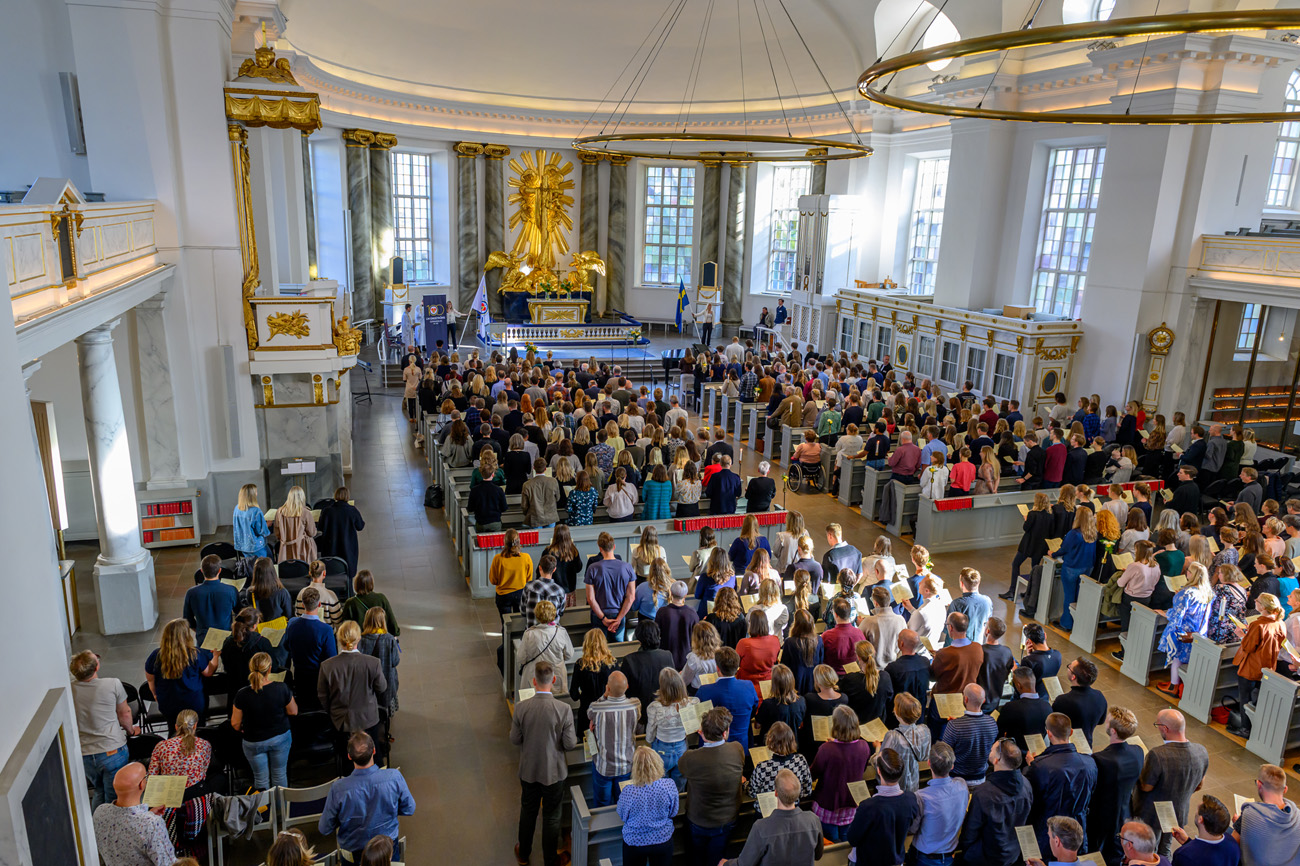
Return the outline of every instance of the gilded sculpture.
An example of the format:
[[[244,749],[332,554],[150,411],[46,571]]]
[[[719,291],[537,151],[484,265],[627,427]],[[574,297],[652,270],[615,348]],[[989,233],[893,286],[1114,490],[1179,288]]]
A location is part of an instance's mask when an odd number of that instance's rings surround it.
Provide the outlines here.
[[[309,336],[310,331],[307,313],[297,310],[291,313],[285,312],[270,314],[266,320],[270,337],[282,334],[299,339]]]
[[[272,82],[297,86],[298,84],[292,73],[289,62],[286,58],[276,58],[273,47],[264,45],[255,49],[254,57],[246,59],[240,65],[237,78],[261,78]]]
[[[334,328],[333,335],[333,342],[340,357],[359,355],[361,349],[363,338],[362,330],[350,327],[348,316],[344,316],[339,319]]]

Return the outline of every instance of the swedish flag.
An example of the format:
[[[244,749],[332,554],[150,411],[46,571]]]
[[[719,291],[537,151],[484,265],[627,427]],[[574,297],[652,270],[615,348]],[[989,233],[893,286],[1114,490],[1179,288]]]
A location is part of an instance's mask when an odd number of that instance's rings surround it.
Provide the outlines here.
[[[680,334],[683,324],[683,315],[688,303],[686,289],[684,284],[684,280],[679,280],[679,292],[676,309],[676,325]]]

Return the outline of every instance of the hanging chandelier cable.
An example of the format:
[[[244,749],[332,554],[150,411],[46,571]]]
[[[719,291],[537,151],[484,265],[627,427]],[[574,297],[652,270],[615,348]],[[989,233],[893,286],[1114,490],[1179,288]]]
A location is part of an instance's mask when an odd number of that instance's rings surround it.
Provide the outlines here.
[[[882,80],[928,64],[997,52],[1144,36],[1149,37],[1237,31],[1255,33],[1278,30],[1293,30],[1300,27],[1300,9],[1180,13],[1051,26],[976,37],[914,51],[875,63],[859,77],[858,92],[873,103],[901,110],[949,117],[1044,123],[1118,125],[1167,125],[1277,123],[1294,120],[1295,114],[1286,110],[1176,113],[1169,112],[1131,113],[1131,102],[1126,112],[1026,110],[996,109],[950,104],[888,93]]]
[[[778,32],[769,0],[751,0],[775,94],[776,105],[786,136],[753,135],[748,95],[741,0],[736,0],[742,134],[723,132],[690,132],[695,98],[702,77],[717,0],[708,0],[686,77],[682,99],[672,128],[681,132],[620,132],[642,89],[679,23],[690,0],[671,0],[580,130],[584,132],[607,102],[618,83],[634,68],[620,97],[594,135],[580,135],[572,144],[579,152],[626,157],[644,157],[694,161],[723,158],[757,162],[782,162],[831,161],[869,156],[873,149],[864,145],[844,103],[837,94],[784,1],[776,0],[846,125],[851,142],[813,135],[812,121]],[[811,135],[799,137],[793,133],[793,103],[797,103]],[[772,42],[774,40],[792,90],[786,94],[777,71]],[[642,145],[664,144],[662,151],[641,149]],[[756,144],[778,146],[753,153]],[[739,151],[725,145],[738,145]],[[636,143],[638,147],[620,147]]]

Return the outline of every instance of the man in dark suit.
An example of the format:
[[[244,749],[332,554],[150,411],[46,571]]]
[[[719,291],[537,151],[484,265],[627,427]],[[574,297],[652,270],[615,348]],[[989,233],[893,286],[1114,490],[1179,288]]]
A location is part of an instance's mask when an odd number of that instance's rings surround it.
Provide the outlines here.
[[[1140,746],[1126,741],[1136,734],[1138,724],[1135,715],[1125,707],[1110,708],[1107,724],[1109,743],[1107,747],[1095,753],[1093,757],[1097,767],[1097,790],[1103,793],[1090,801],[1087,827],[1088,851],[1100,851],[1108,866],[1118,866],[1122,859],[1122,852],[1117,835],[1124,822],[1130,819],[1130,799],[1143,767],[1144,753]]]
[[[930,668],[929,659],[917,654],[921,641],[916,631],[909,629],[903,629],[898,636],[899,657],[887,665],[885,670],[889,675],[896,695],[904,691],[914,696],[922,707],[926,706],[930,680]],[[892,706],[888,713],[894,725]]]
[[[1053,712],[1048,718],[1046,724],[1048,746],[1040,755],[1029,755],[1030,768],[1025,775],[1033,791],[1033,804],[1030,816],[1041,850],[1050,850],[1047,834],[1047,820],[1054,816],[1070,817],[1079,822],[1086,834],[1087,813],[1096,782],[1097,768],[1091,756],[1080,754],[1071,740],[1072,730],[1067,716]]]
[[[1046,700],[1048,694],[1044,682],[1046,678],[1058,675],[1061,665],[1061,656],[1059,651],[1051,648],[1047,645],[1043,626],[1035,622],[1031,622],[1023,627],[1024,645],[1021,664],[1030,667],[1035,673],[1038,695]]]
[[[1017,696],[1000,707],[997,723],[999,737],[1012,737],[1023,751],[1030,751],[1025,737],[1033,734],[1046,735],[1046,720],[1053,710],[1046,699],[1039,697],[1036,690],[1036,679],[1032,670],[1024,665],[1013,670],[1012,683]]]
[[[1081,436],[1076,434],[1070,436],[1067,444],[1066,463],[1063,478],[1064,483],[1077,485],[1084,482],[1086,473],[1087,454],[1083,447],[1083,441]]]
[[[1026,825],[1031,811],[1032,795],[1030,785],[1020,771],[1023,760],[1022,750],[1011,740],[999,739],[991,748],[989,759],[992,766],[983,783],[973,788],[958,844],[964,863],[992,866],[1016,866],[1023,862],[1014,827]]]
[[[998,709],[1002,701],[1003,690],[1011,671],[1018,665],[1011,650],[1000,642],[1006,632],[1006,623],[1001,617],[990,617],[986,624],[983,648],[984,660],[976,683],[985,689],[986,699],[982,708],[985,713],[991,713]]]
[[[729,455],[724,454],[721,458],[721,469],[712,476],[704,494],[710,501],[710,515],[729,515],[736,513],[737,501],[741,494],[741,478],[730,470],[732,460]]]
[[[714,434],[715,439],[714,443],[710,445],[706,451],[705,458],[705,465],[711,464],[714,460],[715,455],[721,454],[729,458],[734,458],[734,451],[731,445],[725,441],[725,431],[724,426],[720,425],[715,428]]]
[[[1200,511],[1201,492],[1195,480],[1199,470],[1190,464],[1186,464],[1179,467],[1176,476],[1179,485],[1174,489],[1172,498],[1169,503],[1169,507],[1179,514],[1191,513],[1197,515]]]
[[[776,488],[774,480],[767,476],[770,469],[770,463],[764,460],[759,463],[758,470],[759,474],[751,478],[745,490],[745,497],[747,501],[747,513],[764,513],[770,510],[775,494]]]
[[[1207,447],[1204,428],[1199,425],[1193,425],[1191,429],[1191,442],[1189,446],[1184,452],[1179,461],[1181,466],[1192,466],[1199,471],[1205,456]]]
[[[381,738],[378,700],[385,694],[388,686],[378,658],[358,652],[357,647],[361,634],[357,623],[349,620],[343,623],[338,630],[338,655],[321,662],[316,694],[324,711],[328,712],[334,728],[342,735],[364,730],[375,742],[381,764],[386,762],[388,747],[386,738]],[[346,746],[346,735],[339,738]]]
[[[1093,687],[1098,671],[1096,665],[1088,658],[1081,656],[1069,664],[1067,670],[1070,688],[1057,697],[1052,705],[1053,711],[1070,717],[1072,727],[1083,731],[1090,741],[1095,728],[1107,722],[1108,705],[1105,695]]]

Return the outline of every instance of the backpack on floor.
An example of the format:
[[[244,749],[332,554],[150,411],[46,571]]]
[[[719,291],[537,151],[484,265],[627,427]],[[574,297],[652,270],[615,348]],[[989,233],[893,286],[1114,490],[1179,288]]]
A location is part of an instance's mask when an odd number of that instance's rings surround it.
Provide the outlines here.
[[[438,485],[431,485],[426,490],[424,500],[424,504],[426,508],[431,508],[440,509],[444,507],[445,497],[443,489]]]

